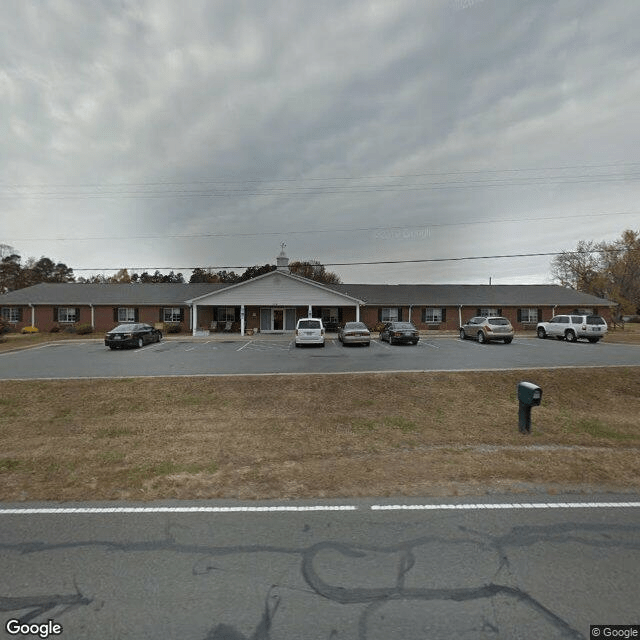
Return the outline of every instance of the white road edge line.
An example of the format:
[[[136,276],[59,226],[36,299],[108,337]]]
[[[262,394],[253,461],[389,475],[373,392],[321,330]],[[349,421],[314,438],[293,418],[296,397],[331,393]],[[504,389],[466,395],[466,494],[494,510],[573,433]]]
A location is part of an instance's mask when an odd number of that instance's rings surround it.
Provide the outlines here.
[[[276,506],[232,507],[164,507],[160,506],[156,507],[70,507],[16,508],[0,509],[0,515],[33,514],[116,514],[120,513],[128,514],[163,513],[233,513],[244,512],[248,513],[275,512],[311,512],[334,511],[357,511],[359,507],[352,505],[319,505],[303,506],[277,505]]]
[[[13,508],[0,509],[0,515],[41,515],[74,514],[84,515],[95,514],[130,514],[165,513],[253,513],[358,511],[362,509],[356,505],[311,505],[307,506],[275,505],[274,506],[196,507],[172,507],[168,506],[146,507],[59,507]],[[422,510],[434,511],[453,510],[476,510],[565,509],[626,508],[640,508],[640,502],[589,502],[525,503],[493,503],[445,504],[370,505],[367,510],[374,511]]]
[[[640,502],[574,502],[572,503],[502,503],[450,504],[419,504],[397,505],[373,505],[369,508],[373,511],[408,510],[473,510],[520,509],[552,509],[563,508],[567,509],[586,508],[640,508]]]

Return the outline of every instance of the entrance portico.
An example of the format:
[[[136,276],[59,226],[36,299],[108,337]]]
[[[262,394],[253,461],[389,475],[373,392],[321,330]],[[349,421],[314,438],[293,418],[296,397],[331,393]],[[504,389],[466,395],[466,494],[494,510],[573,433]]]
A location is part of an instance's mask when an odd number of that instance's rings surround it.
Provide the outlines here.
[[[365,302],[351,296],[341,293],[314,281],[294,275],[283,269],[279,269],[244,282],[235,284],[187,301],[191,307],[193,335],[200,328],[208,329],[212,322],[216,323],[216,327],[225,329],[231,325],[244,336],[246,329],[258,330],[265,333],[293,331],[299,318],[308,317],[323,309],[337,310],[344,319],[360,320],[360,306]]]

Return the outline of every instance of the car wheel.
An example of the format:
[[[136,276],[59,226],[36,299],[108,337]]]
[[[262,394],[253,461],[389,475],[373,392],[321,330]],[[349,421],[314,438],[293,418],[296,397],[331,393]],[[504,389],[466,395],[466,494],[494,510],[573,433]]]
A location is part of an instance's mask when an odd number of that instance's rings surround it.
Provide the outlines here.
[[[465,340],[466,338],[466,334],[464,330],[465,329],[460,329],[460,338],[461,340]]]
[[[505,344],[509,344],[511,343],[513,339],[511,338],[505,338],[504,341]]]
[[[158,333],[157,338],[157,342],[159,343],[162,339],[162,333],[160,333],[162,332]]]
[[[601,338],[596,338],[592,337],[587,340],[591,343],[597,343],[600,339]]]
[[[484,344],[486,342],[486,338],[484,333],[481,331],[479,331],[477,335],[477,339],[480,344]]]
[[[137,346],[138,348],[142,348],[144,344],[143,340],[142,338],[138,338],[137,342]]]
[[[539,327],[537,330],[537,336],[539,339],[543,339],[547,338],[545,329],[543,327]]]
[[[388,338],[389,345],[393,345],[393,339],[390,335]]]
[[[570,330],[566,332],[565,337],[567,341],[572,342],[576,342],[577,338],[577,337],[574,331]]]
[[[411,343],[415,346],[418,344],[418,340],[414,341]]]

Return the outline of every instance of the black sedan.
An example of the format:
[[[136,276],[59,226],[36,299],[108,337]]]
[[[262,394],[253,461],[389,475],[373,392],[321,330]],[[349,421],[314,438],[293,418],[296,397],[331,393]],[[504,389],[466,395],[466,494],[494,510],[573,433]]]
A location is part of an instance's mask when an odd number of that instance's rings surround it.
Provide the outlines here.
[[[162,335],[161,331],[147,324],[133,323],[122,324],[109,331],[105,336],[105,345],[113,349],[128,347],[141,347],[146,344],[154,342],[160,342]]]
[[[419,342],[419,332],[413,323],[409,322],[389,322],[380,333],[380,340],[389,342],[389,344],[400,343],[409,343],[415,345]]]

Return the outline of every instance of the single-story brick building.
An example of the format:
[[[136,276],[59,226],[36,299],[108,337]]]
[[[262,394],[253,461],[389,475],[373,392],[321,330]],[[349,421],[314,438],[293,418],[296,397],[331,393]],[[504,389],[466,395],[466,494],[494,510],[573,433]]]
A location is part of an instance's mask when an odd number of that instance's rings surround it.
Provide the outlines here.
[[[321,317],[329,329],[348,321],[361,320],[371,328],[380,322],[395,320],[411,320],[420,330],[437,329],[456,330],[463,322],[476,315],[501,315],[509,318],[516,329],[534,328],[536,323],[560,313],[582,312],[602,315],[609,323],[615,302],[555,285],[425,285],[343,284],[326,285],[289,273],[287,256],[282,253],[277,257],[277,270],[237,284],[151,284],[147,283],[115,284],[44,283],[0,295],[0,310],[3,318],[19,330],[26,326],[35,326],[41,331],[78,324],[90,324],[98,331],[106,331],[123,322],[179,324],[183,330],[195,334],[200,330],[245,332],[249,330],[267,333],[293,331],[298,318],[309,316]]]

